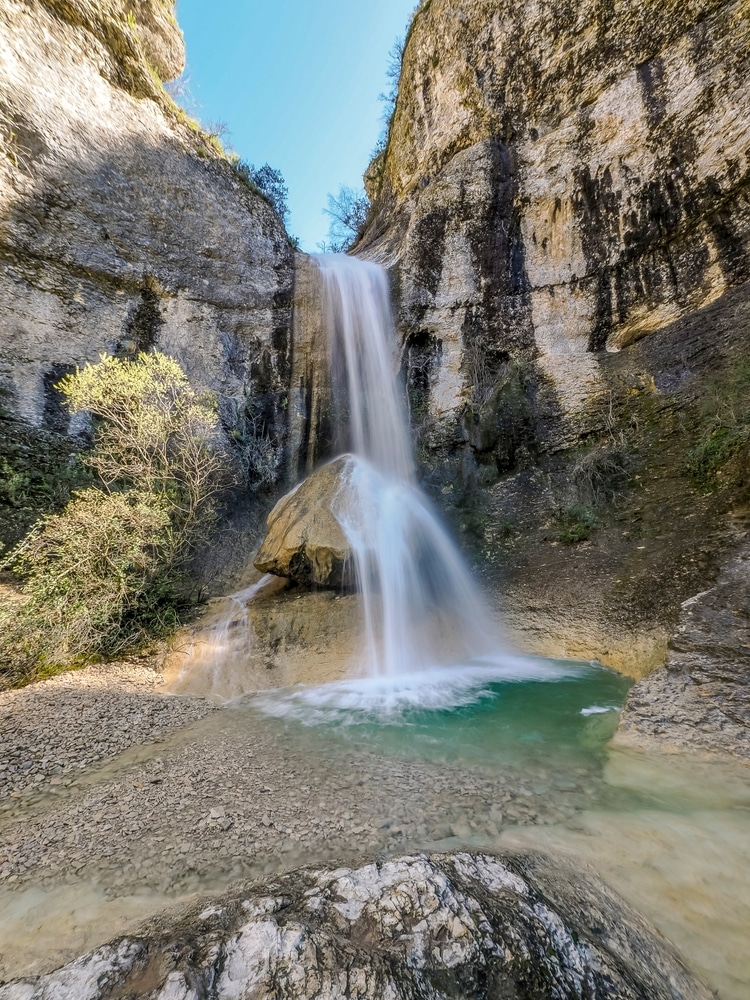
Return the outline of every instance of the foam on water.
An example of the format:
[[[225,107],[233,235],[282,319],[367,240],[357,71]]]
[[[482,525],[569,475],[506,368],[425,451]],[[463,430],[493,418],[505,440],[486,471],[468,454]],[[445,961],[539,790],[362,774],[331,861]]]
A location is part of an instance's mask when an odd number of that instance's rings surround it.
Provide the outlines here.
[[[356,724],[363,722],[391,722],[400,720],[415,712],[438,712],[474,705],[497,698],[499,686],[535,682],[549,683],[585,677],[594,672],[589,664],[546,660],[518,655],[488,656],[464,664],[427,668],[402,674],[398,677],[382,676],[360,678],[314,687],[303,687],[266,692],[253,698],[254,703],[266,714],[295,720],[307,725],[323,723]]]

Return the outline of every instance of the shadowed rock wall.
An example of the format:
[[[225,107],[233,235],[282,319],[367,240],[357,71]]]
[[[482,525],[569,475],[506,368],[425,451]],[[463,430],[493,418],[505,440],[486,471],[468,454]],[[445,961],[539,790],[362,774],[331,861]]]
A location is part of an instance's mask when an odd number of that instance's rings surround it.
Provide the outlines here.
[[[94,2],[87,0],[1,0],[0,9],[0,383],[6,415],[37,427],[65,431],[67,422],[53,387],[62,374],[106,351],[128,356],[153,345],[180,360],[194,385],[218,393],[224,425],[234,432],[249,479],[258,478],[259,448],[242,450],[243,442],[266,441],[261,472],[272,479],[282,470],[291,347],[293,254],[281,222],[263,198],[243,184],[227,162],[163,91],[161,81],[179,75],[184,63],[183,42],[170,5],[155,0]]]

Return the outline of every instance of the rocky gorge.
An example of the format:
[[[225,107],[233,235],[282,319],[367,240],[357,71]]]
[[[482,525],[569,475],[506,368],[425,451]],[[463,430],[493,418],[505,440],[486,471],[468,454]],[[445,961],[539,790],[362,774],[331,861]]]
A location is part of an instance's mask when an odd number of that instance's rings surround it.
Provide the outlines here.
[[[194,385],[217,395],[223,433],[240,473],[219,529],[194,569],[201,586],[231,599],[164,647],[115,666],[101,665],[0,695],[3,740],[0,868],[10,919],[0,951],[1,998],[271,996],[549,996],[696,997],[742,995],[746,964],[715,972],[711,952],[738,953],[746,919],[739,873],[732,893],[720,862],[690,883],[688,916],[667,930],[686,956],[706,879],[736,920],[690,950],[697,977],[661,938],[595,877],[579,891],[550,829],[593,827],[616,799],[623,854],[638,829],[598,750],[613,732],[587,728],[594,763],[529,761],[502,774],[445,759],[390,760],[381,745],[339,746],[296,735],[254,710],[218,708],[214,695],[342,679],[356,644],[357,603],[345,539],[326,505],[338,489],[336,419],[317,268],[291,242],[272,207],[162,88],[183,67],[184,49],[172,8],[158,0],[1,0],[0,19],[0,531],[11,546],[37,515],[16,483],[63,479],[85,442],[85,428],[68,418],[54,385],[68,372],[105,352],[126,358],[154,347],[178,359]],[[510,9],[490,0],[423,0],[411,21],[387,144],[365,173],[372,210],[352,252],[389,270],[420,479],[453,527],[514,644],[525,653],[603,663],[634,680],[612,744],[611,760],[632,763],[646,752],[668,776],[675,757],[695,769],[750,760],[750,573],[750,336],[748,330],[750,101],[750,9],[746,3],[525,2]],[[243,682],[179,680],[197,650],[244,664]],[[724,850],[740,871],[746,860],[743,793],[730,792]],[[712,778],[702,776],[693,806],[681,777],[678,808],[704,815]],[[292,579],[256,595],[257,569]],[[69,919],[65,892],[79,893],[89,920]],[[628,873],[599,866],[626,896]],[[39,956],[21,942],[29,926],[40,936]],[[544,854],[518,854],[518,831]],[[182,909],[140,926],[167,901]]]
[[[524,4],[503,12],[492,3],[433,3],[421,4],[406,42],[398,97],[386,148],[366,174],[375,212],[357,250],[389,265],[396,290],[403,361],[425,478],[503,592],[503,611],[523,646],[552,654],[593,656],[638,678],[662,664],[680,606],[714,579],[724,559],[741,558],[748,501],[747,400],[748,136],[750,112],[739,80],[748,76],[748,13],[745,5],[698,3],[657,11],[648,4]],[[745,596],[736,603],[734,624],[744,629]],[[733,668],[741,692],[745,670]]]

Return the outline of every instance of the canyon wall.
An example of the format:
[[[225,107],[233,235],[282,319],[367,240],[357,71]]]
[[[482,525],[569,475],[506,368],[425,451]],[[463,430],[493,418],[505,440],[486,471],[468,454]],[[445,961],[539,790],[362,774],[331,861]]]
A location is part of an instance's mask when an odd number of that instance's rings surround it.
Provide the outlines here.
[[[750,4],[715,0],[630,4],[616,0],[501,5],[495,0],[424,0],[409,31],[388,145],[365,175],[374,210],[355,251],[390,268],[419,458],[426,484],[450,515],[522,647],[554,655],[593,657],[638,676],[661,664],[682,603],[715,580],[750,505],[750,184]],[[293,251],[278,216],[162,88],[183,67],[183,44],[171,7],[156,0],[0,0],[0,455],[4,476],[71,430],[54,385],[64,373],[106,351],[128,357],[153,345],[178,358],[196,386],[214,391],[248,483],[269,487],[309,471],[331,446],[329,390],[314,264]],[[239,556],[258,532],[255,521],[234,549]]]
[[[737,518],[750,502],[750,92],[750,4],[712,0],[636,4],[611,0],[503,5],[494,0],[425,0],[415,15],[405,46],[399,90],[387,146],[364,176],[374,209],[355,251],[389,266],[397,299],[403,362],[424,478],[476,557],[521,645],[547,653],[599,659],[638,677],[662,663],[682,602],[709,585],[737,540]]]
[[[55,384],[63,374],[105,352],[127,357],[153,346],[179,359],[195,386],[218,394],[223,424],[232,434],[250,481],[275,480],[283,471],[290,369],[294,253],[281,222],[265,199],[234,171],[214,142],[173,103],[161,84],[182,72],[185,47],[170,4],[155,0],[1,0],[0,11],[0,387],[5,440],[37,441],[69,427]]]
[[[428,0],[416,14],[404,53],[400,87],[386,151],[370,167],[366,180],[377,209],[360,251],[397,265],[403,333],[414,348],[432,346],[428,407],[439,417],[489,390],[511,355],[534,357],[537,381],[547,384],[561,410],[572,419],[543,434],[553,448],[579,434],[595,399],[609,390],[605,355],[694,314],[745,283],[750,273],[750,104],[746,85],[750,63],[750,10],[747,3],[705,0],[657,5],[595,0],[585,4],[532,0],[509,7],[490,0]]]

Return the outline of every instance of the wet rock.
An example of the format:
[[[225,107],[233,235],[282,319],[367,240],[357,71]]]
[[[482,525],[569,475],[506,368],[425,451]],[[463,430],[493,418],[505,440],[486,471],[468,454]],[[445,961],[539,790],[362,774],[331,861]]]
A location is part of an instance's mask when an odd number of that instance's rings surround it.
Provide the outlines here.
[[[290,578],[298,583],[337,588],[353,586],[354,570],[349,543],[332,509],[334,502],[340,499],[342,489],[347,488],[343,475],[351,460],[348,456],[342,456],[319,469],[277,503],[267,518],[267,532],[254,563],[260,571]]]
[[[366,998],[462,998],[479,993],[502,1000],[535,1000],[541,996],[572,1000],[582,997],[630,1000],[709,1000],[711,994],[652,928],[601,882],[561,863],[538,855],[455,855],[414,856],[342,869],[301,869],[235,889],[216,900],[204,901],[150,922],[137,934],[106,945],[46,977],[0,986],[0,1000],[62,1000],[73,996],[94,1000],[123,995],[144,1000],[199,997],[242,998],[345,996]]]

